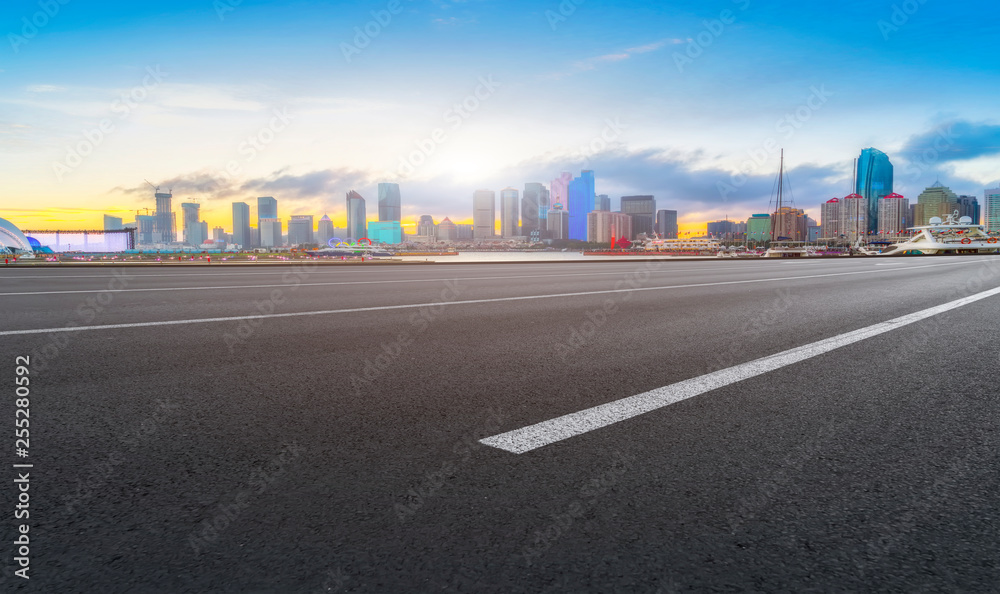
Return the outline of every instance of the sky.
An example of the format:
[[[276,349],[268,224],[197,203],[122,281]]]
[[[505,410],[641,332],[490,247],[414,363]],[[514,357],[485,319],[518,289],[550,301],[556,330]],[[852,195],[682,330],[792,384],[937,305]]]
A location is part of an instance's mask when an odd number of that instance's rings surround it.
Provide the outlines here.
[[[209,225],[231,229],[231,202],[277,197],[280,216],[328,213],[338,227],[345,225],[345,193],[355,189],[368,200],[369,219],[377,218],[377,183],[399,182],[406,222],[424,214],[469,223],[474,191],[549,182],[565,171],[595,170],[597,193],[611,195],[614,208],[621,195],[653,194],[659,209],[677,210],[684,229],[702,228],[708,220],[739,219],[768,210],[782,150],[793,203],[818,220],[820,202],[851,193],[853,161],[866,146],[886,151],[895,166],[895,191],[913,200],[937,180],[959,194],[977,195],[1000,182],[1000,69],[996,68],[1000,7],[993,3],[950,3],[928,0],[809,3],[796,1],[724,0],[686,2],[466,0],[383,0],[372,2],[222,0],[125,2],[69,0],[11,1],[0,8],[0,216],[25,229],[101,228],[103,213],[130,220],[154,206],[152,185],[173,189],[174,205],[197,200]]]

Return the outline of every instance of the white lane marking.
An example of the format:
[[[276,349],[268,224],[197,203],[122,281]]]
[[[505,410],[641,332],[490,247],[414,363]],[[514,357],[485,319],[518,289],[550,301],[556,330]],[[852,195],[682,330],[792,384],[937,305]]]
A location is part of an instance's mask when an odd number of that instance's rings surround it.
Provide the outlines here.
[[[494,280],[538,278],[572,277],[585,276],[620,276],[628,273],[621,270],[610,272],[578,273],[529,275],[509,275],[486,277],[470,277],[415,279],[400,279],[364,281],[344,281],[317,283],[300,283],[293,286],[324,286],[434,282],[457,281]],[[111,289],[89,289],[54,291],[27,291],[0,293],[0,297],[37,295],[51,295],[66,294],[146,292],[213,290],[247,289],[260,288],[274,288],[292,286],[292,282],[280,284],[241,285],[197,287],[167,287],[157,288]],[[649,272],[654,273],[678,272],[675,270],[662,269]],[[698,269],[696,270],[686,270],[683,272],[709,272],[713,269]],[[154,275],[135,275],[139,276],[156,276]],[[69,278],[67,277],[49,277],[53,278]]]
[[[275,318],[284,318],[407,309],[427,307],[465,305],[597,295],[630,292],[653,291],[770,282],[889,272],[889,271],[864,270],[860,271],[745,280],[649,287],[638,287],[569,293],[521,296],[471,300],[380,306],[272,314],[261,314],[241,316],[117,324],[90,326],[77,326],[42,329],[0,331],[0,336],[40,334],[54,332],[71,332],[193,324]],[[893,269],[893,271],[908,270],[960,265],[964,263],[944,263]]]
[[[742,364],[639,394],[480,440],[484,444],[510,452],[520,454],[629,419],[714,390],[779,369],[899,328],[989,297],[1000,294],[999,287],[941,305],[782,352]]]

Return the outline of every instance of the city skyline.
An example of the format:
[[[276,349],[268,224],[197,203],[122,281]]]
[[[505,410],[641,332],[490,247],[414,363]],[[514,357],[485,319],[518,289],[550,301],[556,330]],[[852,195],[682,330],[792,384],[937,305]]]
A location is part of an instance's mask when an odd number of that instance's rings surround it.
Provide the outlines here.
[[[375,201],[380,183],[399,183],[404,197],[400,220],[410,227],[422,213],[468,223],[468,194],[478,188],[501,189],[548,181],[562,171],[596,170],[598,193],[614,196],[652,194],[659,203],[679,212],[681,228],[698,228],[727,214],[741,218],[765,210],[777,164],[777,148],[784,147],[795,198],[816,219],[820,201],[849,193],[857,151],[873,145],[891,156],[896,169],[895,191],[913,197],[936,178],[961,193],[980,193],[1000,180],[1000,127],[989,99],[1000,80],[991,63],[990,35],[969,36],[946,46],[926,42],[935,31],[974,29],[984,21],[981,7],[922,5],[901,23],[890,8],[850,2],[832,14],[791,2],[758,7],[749,0],[714,3],[676,2],[669,5],[568,3],[545,6],[524,2],[402,2],[391,13],[385,3],[307,2],[309,9],[290,13],[274,2],[210,3],[181,0],[169,9],[112,2],[81,12],[61,6],[38,30],[25,29],[39,6],[25,2],[4,8],[12,28],[0,55],[0,82],[5,110],[0,137],[6,190],[31,205],[5,213],[24,227],[96,227],[104,213],[130,220],[135,211],[150,206],[144,177],[171,189],[178,200],[200,202],[202,218],[213,228],[229,219],[230,203],[272,195],[282,201],[282,220],[297,212],[328,213],[336,221],[347,219],[342,195],[353,189]],[[191,35],[207,40],[197,53],[186,46]],[[515,49],[507,43],[513,32],[526,41]],[[935,81],[934,93],[913,92],[929,81]],[[840,58],[845,52],[857,58],[848,69]],[[810,36],[796,34],[808,24]]]

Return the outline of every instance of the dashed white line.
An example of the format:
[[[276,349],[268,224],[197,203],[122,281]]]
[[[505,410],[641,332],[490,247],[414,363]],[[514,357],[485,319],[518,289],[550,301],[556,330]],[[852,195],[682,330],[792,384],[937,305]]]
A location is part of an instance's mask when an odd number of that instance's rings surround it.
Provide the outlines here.
[[[831,351],[908,325],[945,312],[1000,294],[999,287],[947,303],[867,327],[708,374],[563,416],[480,440],[484,444],[510,452],[520,454],[617,423],[726,386],[776,370]]]

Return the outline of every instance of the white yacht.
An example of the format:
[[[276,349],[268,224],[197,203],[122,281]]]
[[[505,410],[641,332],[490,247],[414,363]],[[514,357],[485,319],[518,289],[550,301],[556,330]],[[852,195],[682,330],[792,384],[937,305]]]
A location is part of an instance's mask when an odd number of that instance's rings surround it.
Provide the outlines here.
[[[955,211],[943,220],[939,217],[931,217],[929,225],[910,228],[915,234],[901,241],[891,245],[876,255],[904,255],[965,254],[1000,253],[1000,239],[985,232],[982,225],[973,224],[971,218],[966,216],[959,218],[959,213]]]

